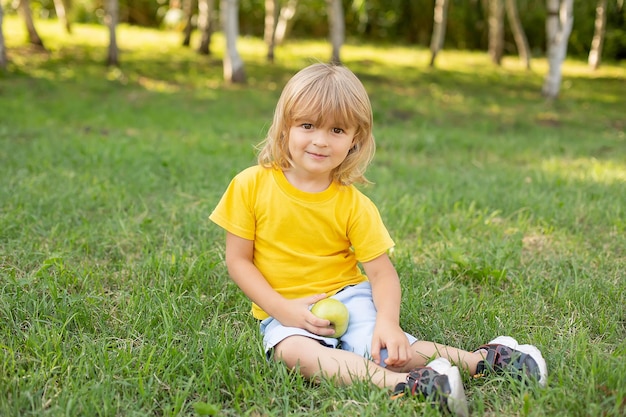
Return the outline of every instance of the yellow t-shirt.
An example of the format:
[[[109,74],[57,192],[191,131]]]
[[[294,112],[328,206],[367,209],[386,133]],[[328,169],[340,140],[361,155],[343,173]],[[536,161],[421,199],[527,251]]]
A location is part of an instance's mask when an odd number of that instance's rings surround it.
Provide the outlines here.
[[[331,295],[347,285],[356,284],[367,280],[357,263],[370,261],[383,254],[394,245],[376,207],[369,198],[352,185],[346,187],[334,182],[324,192],[310,193],[299,190],[289,183],[281,170],[254,166],[241,172],[234,178],[210,217],[212,221],[229,232],[242,238],[254,241],[253,262],[273,288],[283,296],[290,299],[325,293]],[[253,303],[252,312],[255,318],[263,319],[269,317],[260,307]]]

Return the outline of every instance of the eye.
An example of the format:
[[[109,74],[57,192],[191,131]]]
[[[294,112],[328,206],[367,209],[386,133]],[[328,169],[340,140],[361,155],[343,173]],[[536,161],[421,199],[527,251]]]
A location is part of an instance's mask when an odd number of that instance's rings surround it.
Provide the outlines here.
[[[301,127],[306,130],[309,130],[313,128],[313,125],[310,123],[305,123],[301,124]]]
[[[331,129],[333,133],[337,134],[341,134],[345,132],[344,131],[342,128],[338,128],[336,127]]]

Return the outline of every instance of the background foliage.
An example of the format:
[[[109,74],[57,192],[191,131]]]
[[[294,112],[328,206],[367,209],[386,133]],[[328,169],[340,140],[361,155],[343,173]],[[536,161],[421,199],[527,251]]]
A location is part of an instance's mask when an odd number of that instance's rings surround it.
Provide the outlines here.
[[[347,33],[350,41],[357,43],[361,41],[428,46],[432,30],[434,0],[344,0]],[[487,9],[485,0],[450,0],[445,48],[454,49],[487,50]],[[580,57],[588,54],[593,36],[596,1],[592,0],[575,1],[574,10],[574,25],[569,41],[568,55]],[[609,0],[607,4],[607,32],[603,55],[604,59],[617,60],[626,58],[626,9],[622,0]],[[291,36],[297,38],[322,38],[327,35],[326,0],[301,0]],[[520,17],[531,48],[538,57],[545,50],[545,34],[546,0],[517,0]],[[159,27],[170,0],[120,0],[121,22],[152,27]],[[264,0],[240,0],[240,26],[242,35],[261,36],[263,32],[264,12]],[[72,6],[71,16],[77,22],[99,22],[104,15],[103,0],[71,0]],[[54,0],[32,0],[33,7],[40,16],[54,16]],[[516,54],[515,44],[507,24],[505,53]],[[5,0],[10,11],[11,3]]]

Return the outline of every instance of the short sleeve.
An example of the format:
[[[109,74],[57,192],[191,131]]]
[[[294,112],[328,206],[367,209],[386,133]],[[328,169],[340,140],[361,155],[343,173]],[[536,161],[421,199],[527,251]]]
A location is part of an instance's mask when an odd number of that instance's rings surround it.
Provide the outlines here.
[[[254,183],[250,177],[245,175],[245,171],[233,179],[209,218],[212,221],[227,231],[242,238],[250,240],[254,240],[255,234],[255,222],[253,209]]]
[[[370,199],[361,194],[361,200],[351,222],[348,232],[348,236],[351,243],[357,259],[360,262],[367,262],[372,260],[383,254],[393,247],[394,243],[386,227],[376,206]]]

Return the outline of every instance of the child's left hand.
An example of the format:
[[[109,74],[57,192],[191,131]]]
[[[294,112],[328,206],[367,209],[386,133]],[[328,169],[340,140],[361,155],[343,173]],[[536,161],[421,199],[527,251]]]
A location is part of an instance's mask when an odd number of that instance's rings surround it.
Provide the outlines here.
[[[410,350],[410,345],[404,332],[398,324],[384,322],[384,320],[377,320],[373,335],[371,353],[374,362],[380,365],[381,361],[380,353],[381,349],[386,348],[388,353],[388,357],[384,361],[387,366],[392,367],[402,367],[407,364],[411,357]]]

